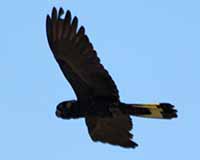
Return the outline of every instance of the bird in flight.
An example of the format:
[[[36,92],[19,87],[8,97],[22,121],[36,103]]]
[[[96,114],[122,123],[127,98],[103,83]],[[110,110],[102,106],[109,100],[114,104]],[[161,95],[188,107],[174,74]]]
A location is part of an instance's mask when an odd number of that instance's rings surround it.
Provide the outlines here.
[[[78,27],[78,17],[71,17],[71,12],[68,10],[63,18],[64,11],[61,7],[58,11],[54,6],[51,15],[47,15],[46,22],[46,29],[48,42],[54,56],[64,75],[71,85],[77,97],[77,100],[71,100],[62,102],[57,105],[56,116],[63,119],[68,119],[85,118],[85,120],[88,130],[90,136],[93,141],[99,141],[127,148],[134,148],[138,145],[132,140],[133,136],[130,132],[132,128],[132,122],[130,116],[136,116],[148,118],[170,119],[178,117],[173,105],[169,103],[147,104],[128,104],[120,101],[118,90],[114,82],[108,72],[101,63],[93,46],[85,32],[84,26]]]

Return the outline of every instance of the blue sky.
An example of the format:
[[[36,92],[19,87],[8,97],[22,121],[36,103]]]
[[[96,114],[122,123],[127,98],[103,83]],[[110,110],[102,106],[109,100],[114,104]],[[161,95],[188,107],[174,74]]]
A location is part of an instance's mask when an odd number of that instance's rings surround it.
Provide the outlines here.
[[[142,160],[157,159],[167,160],[172,159],[199,159],[199,147],[200,139],[199,122],[200,104],[199,100],[200,82],[200,19],[199,0],[166,0],[162,1],[156,0],[139,0],[110,1],[104,0],[98,1],[86,0],[38,1],[27,1],[23,0],[13,1],[1,1],[0,10],[1,27],[0,32],[1,51],[0,56],[0,70],[1,76],[0,91],[0,159],[5,160],[17,159],[22,160],[31,160],[92,159],[98,160],[105,159],[123,159],[127,160],[138,159]],[[54,113],[56,105],[61,101],[76,98],[71,87],[62,74],[52,55],[47,42],[45,28],[45,22],[46,14],[51,12],[53,6],[61,7],[71,10],[73,15],[78,16],[79,22],[85,26],[87,33],[94,45],[102,62],[114,79],[120,91],[121,100],[130,103],[169,102],[175,104],[180,118],[170,121],[145,119],[133,117],[134,128],[132,132],[135,140],[140,146],[135,149],[125,149],[101,143],[93,143],[89,137],[85,123],[83,119],[67,121],[57,119]]]

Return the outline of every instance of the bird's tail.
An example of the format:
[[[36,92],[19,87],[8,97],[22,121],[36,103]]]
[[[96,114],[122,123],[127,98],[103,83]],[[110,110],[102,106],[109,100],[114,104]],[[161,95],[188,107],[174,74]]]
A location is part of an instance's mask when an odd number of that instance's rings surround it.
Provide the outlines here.
[[[127,110],[129,114],[136,116],[148,118],[154,118],[169,119],[176,118],[177,116],[177,110],[174,109],[174,106],[168,103],[161,103],[159,104],[130,104],[127,106]]]

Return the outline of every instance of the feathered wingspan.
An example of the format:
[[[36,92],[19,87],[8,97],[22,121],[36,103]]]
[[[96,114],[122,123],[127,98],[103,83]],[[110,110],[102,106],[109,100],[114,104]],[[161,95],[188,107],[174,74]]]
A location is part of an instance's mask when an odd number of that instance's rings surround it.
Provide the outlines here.
[[[96,52],[93,47],[85,33],[84,27],[82,25],[78,30],[78,21],[77,17],[72,18],[70,11],[67,11],[64,19],[61,18],[64,12],[62,8],[59,9],[59,12],[57,12],[56,8],[53,8],[51,17],[47,14],[46,25],[47,35],[49,44],[54,56],[60,67],[62,71],[74,90],[77,97],[79,101],[87,99],[91,97],[94,98],[105,97],[109,99],[114,101],[119,100],[118,90],[114,82],[108,73],[104,68],[97,56]]]
[[[87,124],[89,134],[93,141],[100,141],[105,143],[109,143],[114,145],[118,145],[127,148],[134,148],[138,145],[136,143],[131,140],[133,136],[130,132],[130,131],[132,128],[132,123],[131,119],[129,115],[122,114],[121,112],[116,110],[117,112],[113,113],[116,115],[113,117],[98,117],[90,116],[86,117],[86,126]]]

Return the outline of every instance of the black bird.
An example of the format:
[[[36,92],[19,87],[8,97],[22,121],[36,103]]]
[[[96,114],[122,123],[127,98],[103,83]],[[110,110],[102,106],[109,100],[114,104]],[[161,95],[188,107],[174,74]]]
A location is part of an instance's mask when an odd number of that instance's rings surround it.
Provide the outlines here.
[[[117,87],[111,77],[101,63],[94,48],[86,34],[83,26],[78,27],[78,17],[71,17],[71,12],[68,10],[63,18],[64,11],[61,7],[58,12],[54,6],[51,16],[47,15],[46,23],[46,27],[48,42],[54,56],[67,80],[69,81],[77,97],[77,100],[65,101],[57,105],[56,116],[64,119],[79,118],[85,118],[89,134],[93,141],[99,141],[128,148],[134,148],[138,145],[130,139],[134,136],[129,132],[132,128],[132,122],[130,117],[131,115],[135,116],[151,118],[169,119],[176,118],[177,116],[174,106],[168,103],[148,104],[127,104],[120,101]]]

